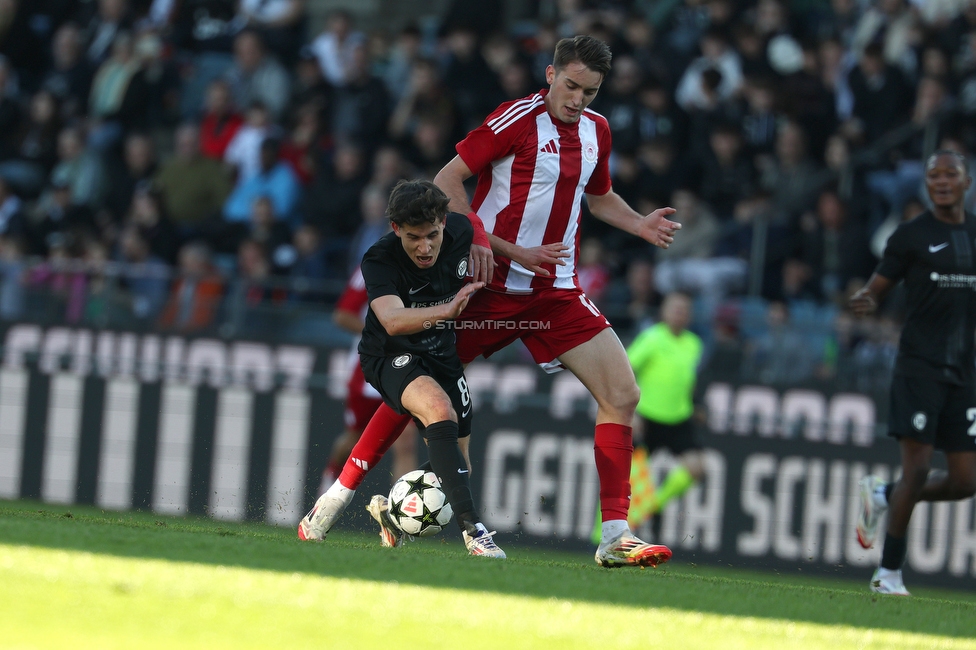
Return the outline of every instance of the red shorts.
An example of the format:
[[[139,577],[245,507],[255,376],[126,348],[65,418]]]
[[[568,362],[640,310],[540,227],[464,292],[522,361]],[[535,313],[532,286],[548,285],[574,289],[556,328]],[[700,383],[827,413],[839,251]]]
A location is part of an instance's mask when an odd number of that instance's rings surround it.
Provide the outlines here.
[[[487,357],[520,338],[532,355],[534,360],[548,372],[555,372],[562,368],[557,359],[562,354],[590,340],[601,331],[610,327],[610,323],[580,289],[544,289],[532,294],[511,294],[482,290],[473,295],[464,311],[455,322],[457,352],[463,365],[469,363],[478,356]]]
[[[345,404],[344,418],[346,427],[358,431],[363,431],[377,409],[383,401],[378,392],[371,385],[366,382],[357,354],[352,369],[351,375],[347,384],[347,393]]]

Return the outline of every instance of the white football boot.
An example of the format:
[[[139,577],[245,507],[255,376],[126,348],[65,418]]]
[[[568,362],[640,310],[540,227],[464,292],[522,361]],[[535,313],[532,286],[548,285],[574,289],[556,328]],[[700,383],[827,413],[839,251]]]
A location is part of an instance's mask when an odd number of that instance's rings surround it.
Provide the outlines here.
[[[901,570],[891,570],[878,568],[873,575],[870,585],[871,591],[879,594],[905,596],[911,596],[904,584]]]
[[[856,526],[856,532],[858,540],[861,546],[866,549],[872,548],[876,541],[878,533],[878,526],[881,516],[887,511],[887,505],[878,502],[884,500],[876,498],[875,492],[887,483],[876,476],[868,475],[859,480],[859,495],[861,503],[861,508]]]

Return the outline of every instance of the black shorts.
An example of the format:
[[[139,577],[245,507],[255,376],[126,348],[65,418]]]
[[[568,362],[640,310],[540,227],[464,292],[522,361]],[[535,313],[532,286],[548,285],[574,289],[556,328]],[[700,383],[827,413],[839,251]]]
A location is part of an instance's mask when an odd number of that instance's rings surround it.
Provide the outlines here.
[[[976,451],[976,387],[972,384],[956,385],[900,373],[892,377],[888,426],[889,435],[896,438],[907,437],[947,452],[964,451]]]
[[[458,438],[470,436],[472,417],[472,402],[463,372],[449,377],[432,372],[421,356],[405,353],[392,357],[377,357],[366,355],[360,355],[364,377],[380,394],[385,402],[399,414],[409,413],[401,403],[402,393],[411,381],[421,376],[430,376],[440,385],[450,398],[454,409],[458,417]],[[422,434],[424,426],[414,418]]]
[[[687,451],[701,449],[701,445],[697,441],[691,419],[674,424],[664,424],[641,417],[643,424],[643,443],[650,454],[659,449],[665,448],[675,455],[680,455]]]

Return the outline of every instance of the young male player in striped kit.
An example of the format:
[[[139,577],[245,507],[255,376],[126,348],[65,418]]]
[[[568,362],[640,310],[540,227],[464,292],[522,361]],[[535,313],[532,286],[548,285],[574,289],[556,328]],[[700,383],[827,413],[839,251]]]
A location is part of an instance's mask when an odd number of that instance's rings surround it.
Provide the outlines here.
[[[520,338],[547,373],[568,367],[592,393],[598,405],[594,443],[603,523],[596,561],[603,566],[655,566],[670,559],[671,551],[665,546],[649,544],[635,537],[627,525],[632,444],[631,421],[640,395],[625,351],[606,319],[581,290],[576,275],[582,198],[585,193],[590,211],[599,219],[666,249],[680,225],[665,218],[675,211],[665,207],[643,217],[612,190],[608,164],[612,139],[606,119],[588,109],[610,69],[611,53],[606,44],[587,35],[560,40],[556,47],[553,63],[546,70],[548,89],[499,107],[457,146],[458,155],[440,171],[433,181],[450,197],[450,209],[483,221],[492,250],[472,245],[471,265],[475,281],[490,281],[487,287],[474,295],[456,325],[458,355],[465,365],[480,355],[488,356]],[[337,483],[320,500],[316,532],[324,535],[347,504],[349,491],[359,486],[367,468],[375,465],[407,420],[384,405],[379,409],[350,456]],[[470,205],[462,182],[476,173],[479,179],[473,200]],[[524,324],[525,329],[507,328],[512,322]],[[506,327],[484,326],[506,320]],[[479,324],[477,328],[464,328],[465,322]],[[460,441],[467,458],[467,440]]]

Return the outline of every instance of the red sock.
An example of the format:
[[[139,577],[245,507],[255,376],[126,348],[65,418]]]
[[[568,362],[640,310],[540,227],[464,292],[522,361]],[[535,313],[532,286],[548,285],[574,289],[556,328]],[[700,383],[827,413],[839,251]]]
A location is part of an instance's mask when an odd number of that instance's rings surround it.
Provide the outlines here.
[[[364,430],[359,440],[353,448],[340,473],[339,480],[344,487],[354,490],[358,488],[365,476],[379,461],[400,435],[412,418],[409,414],[399,415],[384,402],[377,410]]]
[[[595,458],[600,484],[600,502],[603,521],[618,520],[627,520],[631,487],[629,482],[633,452],[632,427],[613,423],[596,424],[594,442]]]

